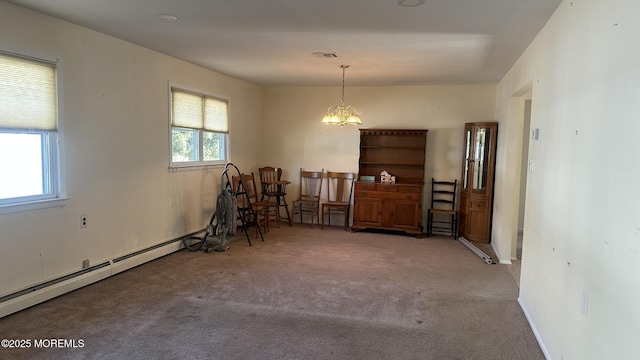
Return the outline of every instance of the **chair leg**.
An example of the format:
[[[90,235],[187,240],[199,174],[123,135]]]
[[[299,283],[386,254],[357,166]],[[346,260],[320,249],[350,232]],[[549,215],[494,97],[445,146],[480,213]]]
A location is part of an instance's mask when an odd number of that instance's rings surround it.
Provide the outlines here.
[[[276,198],[276,203],[275,207],[276,211],[276,221],[279,225],[280,215],[280,205]]]
[[[316,222],[317,220],[318,222],[317,224],[319,225],[320,222],[319,215],[320,208],[319,205],[312,207],[312,228],[313,226],[313,218],[315,213]]]
[[[283,195],[283,202],[286,214],[287,214],[287,218],[289,221],[291,227],[293,223],[293,219],[290,213],[288,207],[288,203],[287,205],[286,200]]]
[[[347,226],[346,230],[348,231],[349,227],[350,213],[350,204],[347,208],[345,218],[345,222]]]
[[[275,215],[276,225],[278,229],[279,227],[279,216],[277,214],[277,206],[275,206],[274,205],[273,210],[275,210]]]
[[[265,230],[265,234],[269,232],[269,220],[268,207],[266,207],[262,210],[263,214],[263,218]]]
[[[455,232],[454,227],[454,216],[452,213],[451,218],[451,233],[452,237],[456,238],[455,237],[454,232]]]
[[[454,240],[457,239],[458,235],[458,218],[457,213],[453,215],[453,236]]]
[[[343,212],[344,216],[344,226],[345,232],[348,228],[348,208],[345,208]]]
[[[299,210],[298,208],[299,212],[300,218],[300,223],[303,224],[302,208],[302,204],[299,204]]]

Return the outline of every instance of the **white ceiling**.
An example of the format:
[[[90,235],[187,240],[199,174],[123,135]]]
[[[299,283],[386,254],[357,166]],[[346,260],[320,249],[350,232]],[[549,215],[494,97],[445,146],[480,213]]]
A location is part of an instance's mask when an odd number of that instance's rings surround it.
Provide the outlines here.
[[[167,54],[258,85],[337,86],[341,84],[341,64],[352,65],[346,72],[346,85],[402,85],[440,83],[470,83],[497,82],[521,54],[562,0],[426,0],[422,6],[400,7],[397,0],[44,0],[7,0],[13,3]],[[178,21],[160,20],[158,14],[171,14],[178,17]],[[318,57],[313,53],[335,53],[337,58]]]

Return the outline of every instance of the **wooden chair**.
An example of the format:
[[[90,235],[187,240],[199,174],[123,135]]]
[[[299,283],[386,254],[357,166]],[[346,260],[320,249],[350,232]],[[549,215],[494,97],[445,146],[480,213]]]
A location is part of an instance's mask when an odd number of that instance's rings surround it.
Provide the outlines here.
[[[325,227],[324,226],[325,215],[329,220],[328,225],[331,226],[331,219],[332,211],[338,214],[342,214],[344,217],[344,226],[345,230],[349,229],[350,206],[356,174],[352,172],[333,172],[327,171],[327,201],[322,203],[321,208],[322,219],[321,228]]]
[[[303,213],[311,215],[311,228],[313,228],[314,218],[319,216],[320,208],[320,199],[322,187],[324,168],[320,171],[306,171],[301,168],[300,173],[299,195],[298,199],[292,202],[293,218],[298,212],[300,215],[300,222],[303,223]]]
[[[258,169],[261,183],[261,197],[260,201],[275,201],[276,204],[275,219],[279,228],[279,224],[281,215],[281,207],[284,207],[286,213],[286,217],[292,227],[292,218],[289,212],[285,196],[286,196],[286,187],[290,182],[282,179],[282,169],[274,167],[262,167]]]
[[[446,181],[435,181],[432,177],[431,186],[431,206],[428,211],[427,228],[427,236],[431,236],[434,232],[449,235],[456,239],[457,233],[458,213],[455,209],[455,202],[457,186],[457,179],[452,182]]]
[[[232,179],[234,191],[238,191],[241,176],[242,178],[245,193],[246,191],[246,196],[238,196],[238,207],[248,207],[250,201],[251,210],[253,211],[248,214],[255,217],[255,219],[249,219],[255,222],[263,228],[265,233],[269,233],[269,222],[270,214],[275,213],[276,209],[276,205],[275,201],[259,201],[253,172],[250,174],[242,174],[239,176],[233,176]]]

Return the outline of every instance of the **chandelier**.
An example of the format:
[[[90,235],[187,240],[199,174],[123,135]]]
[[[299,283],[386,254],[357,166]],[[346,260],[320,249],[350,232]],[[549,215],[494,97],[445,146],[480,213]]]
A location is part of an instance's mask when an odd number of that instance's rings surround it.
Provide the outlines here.
[[[322,118],[322,123],[328,125],[330,124],[344,126],[345,124],[354,125],[359,125],[363,124],[357,113],[355,108],[351,106],[345,106],[344,101],[344,89],[345,69],[349,67],[349,65],[339,65],[342,69],[342,95],[341,104],[337,106],[333,106],[329,108],[326,115]]]

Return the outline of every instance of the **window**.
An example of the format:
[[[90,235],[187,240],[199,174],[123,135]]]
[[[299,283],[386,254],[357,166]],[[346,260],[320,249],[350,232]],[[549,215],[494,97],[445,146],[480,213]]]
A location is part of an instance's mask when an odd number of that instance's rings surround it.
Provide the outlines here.
[[[225,164],[228,158],[227,144],[228,132],[228,101],[223,99],[192,91],[171,87],[171,167]]]
[[[0,52],[0,165],[0,206],[14,205],[59,198],[60,194],[58,162],[56,63],[38,59]]]

